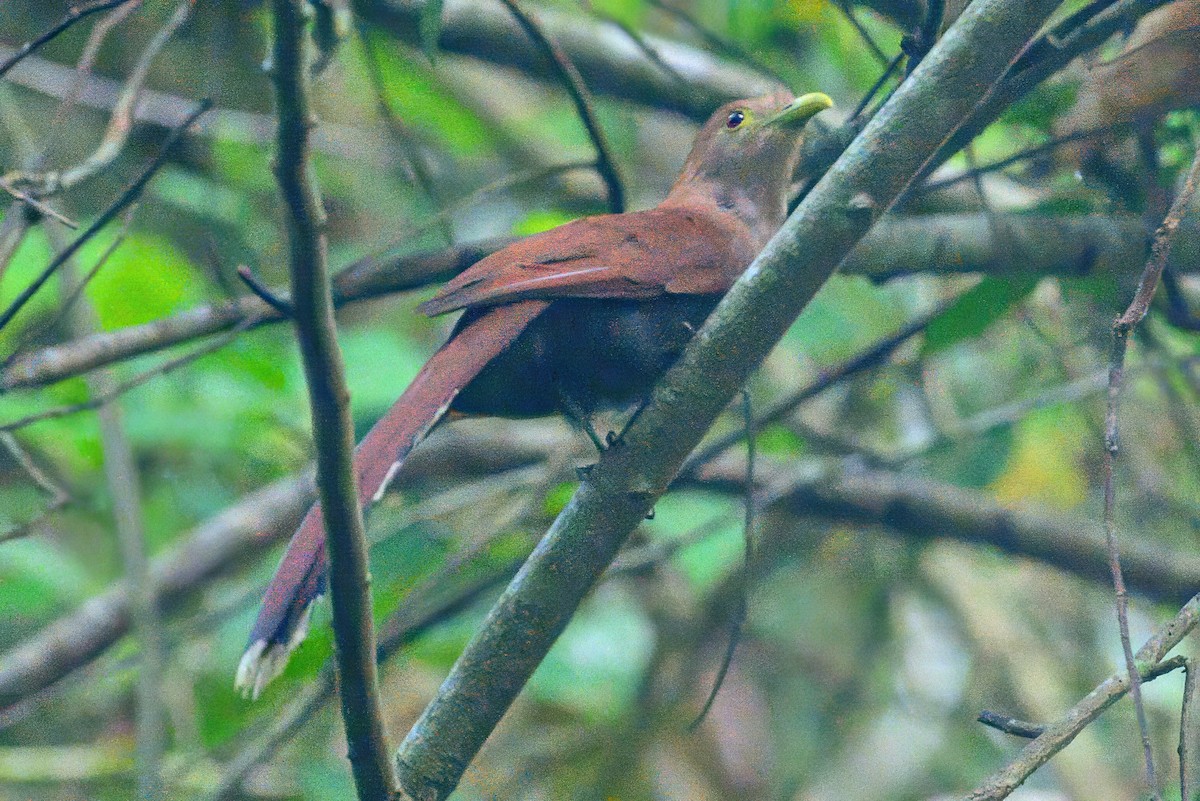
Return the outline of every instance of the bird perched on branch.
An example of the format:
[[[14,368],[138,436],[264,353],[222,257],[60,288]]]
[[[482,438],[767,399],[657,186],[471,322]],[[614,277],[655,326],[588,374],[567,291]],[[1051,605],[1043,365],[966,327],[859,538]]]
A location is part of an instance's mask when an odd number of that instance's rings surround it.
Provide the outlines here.
[[[643,401],[655,381],[675,360],[716,304],[785,220],[788,191],[798,162],[805,123],[833,103],[825,94],[813,93],[794,98],[785,94],[727,103],[703,126],[672,190],[660,205],[647,211],[584,218],[523,240],[477,262],[419,308],[429,315],[464,310],[448,341],[427,362],[407,389],[358,446],[354,460],[362,505],[377,501],[413,447],[446,415],[538,416],[561,412],[580,421],[599,409]],[[320,505],[313,506],[294,535],[265,596],[237,674],[237,687],[254,698],[283,668],[289,653],[304,638],[312,603],[324,592],[327,566]]]

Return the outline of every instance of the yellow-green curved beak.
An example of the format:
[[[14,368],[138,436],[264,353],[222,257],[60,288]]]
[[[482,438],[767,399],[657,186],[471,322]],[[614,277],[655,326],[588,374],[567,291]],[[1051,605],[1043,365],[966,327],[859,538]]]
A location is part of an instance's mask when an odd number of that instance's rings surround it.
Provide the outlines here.
[[[803,95],[791,101],[770,123],[798,128],[802,127],[806,122],[820,112],[833,106],[833,101],[827,94],[816,92]]]

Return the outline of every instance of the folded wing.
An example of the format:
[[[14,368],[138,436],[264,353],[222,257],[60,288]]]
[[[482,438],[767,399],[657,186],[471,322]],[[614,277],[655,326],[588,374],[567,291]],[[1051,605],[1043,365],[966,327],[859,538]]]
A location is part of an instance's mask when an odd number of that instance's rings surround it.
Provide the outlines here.
[[[718,294],[726,291],[757,251],[744,224],[731,214],[663,207],[641,212],[584,218],[523,240],[480,261],[447,284],[439,294],[418,308],[426,314],[435,315],[463,308],[501,304],[520,299],[578,298],[582,297],[644,299],[664,294]]]

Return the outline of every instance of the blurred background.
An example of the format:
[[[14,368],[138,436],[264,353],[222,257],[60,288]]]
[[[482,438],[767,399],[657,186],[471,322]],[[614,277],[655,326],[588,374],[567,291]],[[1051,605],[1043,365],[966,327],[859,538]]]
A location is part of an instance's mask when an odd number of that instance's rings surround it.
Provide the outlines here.
[[[1192,160],[1200,127],[1200,2],[1139,3],[1112,37],[1006,101],[999,118],[905,198],[814,300],[748,387],[760,428],[751,494],[738,407],[716,427],[713,446],[678,481],[590,597],[462,781],[458,799],[918,799],[958,797],[1012,758],[1026,741],[975,722],[982,709],[1041,724],[1056,718],[1123,664],[1103,540],[1104,418],[1111,321],[1128,305],[1154,231]],[[286,244],[273,174],[268,8],[249,0],[130,0],[87,13],[0,79],[0,303],[7,308],[107,209],[113,219],[58,269],[0,333],[0,798],[350,798],[353,792],[332,686],[327,603],[286,672],[253,704],[234,693],[233,676],[263,587],[311,495],[308,405],[293,335],[237,276],[239,266],[286,294]],[[319,122],[314,160],[329,216],[330,258],[345,302],[338,319],[359,435],[383,413],[450,329],[412,310],[445,278],[506,240],[608,209],[593,146],[555,72],[495,0],[364,0],[318,10],[327,38],[315,81]],[[721,102],[786,87],[832,95],[796,186],[801,193],[905,73],[936,10],[948,25],[960,9],[908,1],[563,0],[521,4],[584,73],[632,208],[654,206],[671,186],[698,126]],[[387,723],[397,743],[426,704],[493,599],[572,493],[592,446],[562,421],[460,421],[436,433],[369,521]],[[1134,648],[1200,588],[1200,230],[1194,217],[1182,225],[1160,297],[1132,339],[1121,411],[1115,518],[1130,586]],[[1013,796],[1028,799],[1129,799],[1143,791],[1142,750],[1129,700],[1112,708]],[[1145,705],[1165,798],[1178,798],[1181,671],[1146,684]],[[0,62],[65,19],[72,3],[10,0],[0,5]],[[714,683],[744,596],[748,607],[735,656],[706,720],[688,730]],[[113,205],[156,157],[163,159],[137,203]],[[743,573],[746,499],[754,503],[755,563]],[[214,105],[165,152],[169,136],[203,97]],[[1114,6],[1069,2],[1054,19]]]

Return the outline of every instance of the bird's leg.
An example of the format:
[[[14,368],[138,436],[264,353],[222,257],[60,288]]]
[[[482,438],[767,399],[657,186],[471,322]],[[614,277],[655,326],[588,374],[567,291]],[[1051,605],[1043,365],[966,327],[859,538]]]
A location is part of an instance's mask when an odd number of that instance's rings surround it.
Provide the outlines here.
[[[603,453],[608,447],[605,441],[600,438],[591,422],[591,417],[582,404],[578,401],[559,384],[556,389],[562,414],[572,425],[586,434],[599,453]],[[586,465],[576,468],[576,474],[579,481],[585,480],[593,465]]]
[[[599,453],[603,453],[607,447],[606,442],[600,438],[591,422],[591,416],[584,406],[560,385],[556,389],[562,414],[572,425],[586,433]]]

